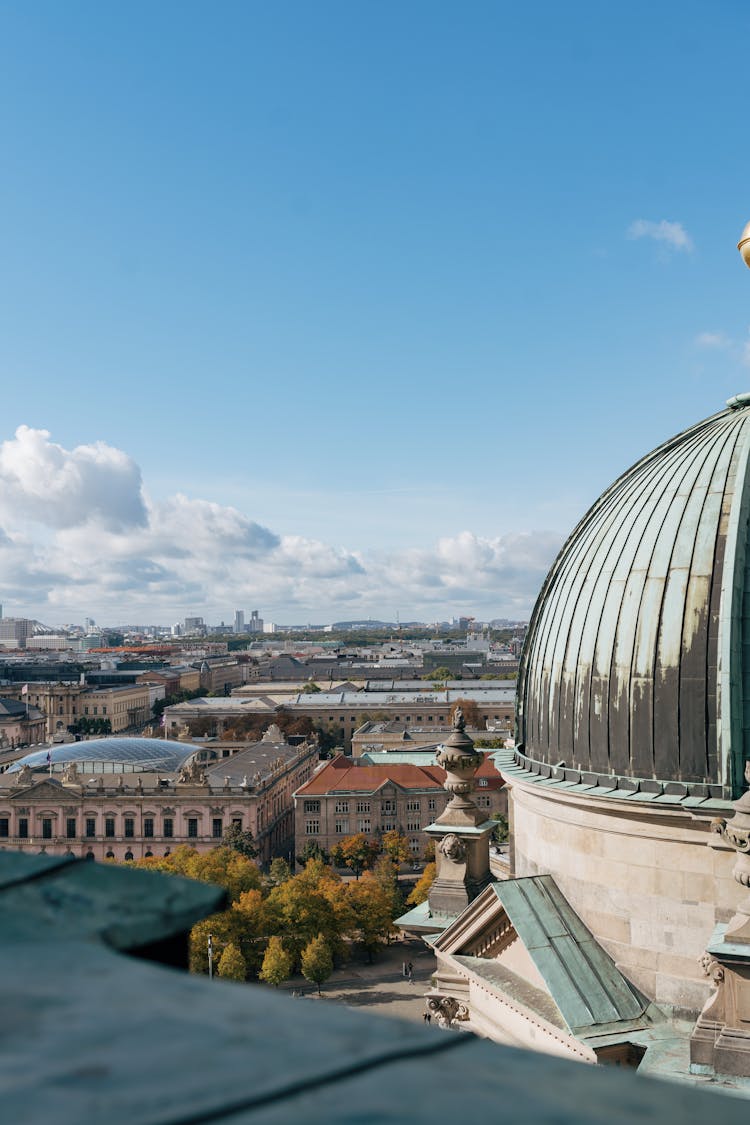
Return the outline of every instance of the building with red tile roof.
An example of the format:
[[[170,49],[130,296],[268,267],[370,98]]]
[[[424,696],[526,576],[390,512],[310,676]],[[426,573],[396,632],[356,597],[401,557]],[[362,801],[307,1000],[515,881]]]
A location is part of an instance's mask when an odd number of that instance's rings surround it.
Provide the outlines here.
[[[441,814],[450,797],[443,787],[446,771],[432,762],[432,755],[427,753],[426,764],[371,764],[340,755],[325,764],[295,794],[295,849],[299,855],[307,842],[315,842],[328,851],[345,837],[361,831],[374,840],[387,831],[397,829],[407,836],[412,854],[416,857],[423,855],[427,841],[423,829]],[[487,820],[496,812],[506,815],[507,803],[503,779],[496,769],[491,755],[487,754],[477,774],[476,803],[487,811]]]

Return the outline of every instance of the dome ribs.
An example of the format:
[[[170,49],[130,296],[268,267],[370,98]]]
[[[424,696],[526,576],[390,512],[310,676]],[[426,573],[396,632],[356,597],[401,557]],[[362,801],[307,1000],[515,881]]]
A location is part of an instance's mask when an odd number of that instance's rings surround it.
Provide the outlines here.
[[[622,475],[584,516],[558,555],[534,609],[521,665],[518,735],[525,754],[532,759],[617,776],[727,785],[719,740],[729,728],[729,705],[719,691],[729,691],[725,656],[728,606],[726,568],[742,568],[730,592],[732,621],[744,615],[745,542],[735,545],[737,521],[737,478],[747,479],[750,444],[750,409],[725,410],[669,440]],[[734,664],[730,692],[737,712],[742,678]]]

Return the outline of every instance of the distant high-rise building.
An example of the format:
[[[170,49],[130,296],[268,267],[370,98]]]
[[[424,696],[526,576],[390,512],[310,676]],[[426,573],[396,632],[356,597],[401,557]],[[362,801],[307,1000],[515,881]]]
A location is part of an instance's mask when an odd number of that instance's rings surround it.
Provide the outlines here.
[[[252,633],[263,633],[264,622],[262,618],[260,618],[258,609],[251,612],[251,617],[249,625],[249,631]]]
[[[199,632],[203,631],[205,627],[203,618],[200,616],[193,616],[184,618],[184,631],[186,634]]]
[[[234,621],[234,634],[245,633],[245,619],[244,610],[235,610]]]
[[[0,621],[0,647],[7,648],[25,648],[27,638],[33,634],[33,622],[23,618],[5,618]]]

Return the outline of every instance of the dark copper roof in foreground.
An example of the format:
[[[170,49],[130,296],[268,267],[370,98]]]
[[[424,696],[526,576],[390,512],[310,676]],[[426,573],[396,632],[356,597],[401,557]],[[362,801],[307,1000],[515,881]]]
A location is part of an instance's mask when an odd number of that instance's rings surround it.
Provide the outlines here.
[[[562,549],[549,574],[532,615],[519,676],[518,733],[523,752],[531,760],[626,777],[712,783],[727,797],[741,790],[745,738],[750,743],[750,629],[745,624],[745,590],[750,591],[748,560],[748,457],[750,450],[750,394],[731,398],[729,408],[673,438],[642,459],[611,486],[583,518]]]

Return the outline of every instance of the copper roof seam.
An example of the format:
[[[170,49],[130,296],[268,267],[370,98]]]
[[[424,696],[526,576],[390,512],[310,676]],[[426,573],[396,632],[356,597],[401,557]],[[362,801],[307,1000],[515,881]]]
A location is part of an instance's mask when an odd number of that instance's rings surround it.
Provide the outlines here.
[[[696,486],[708,464],[713,459],[709,481],[713,478],[720,459],[723,446],[719,439],[723,434],[723,430],[706,453],[690,493],[686,495],[680,522],[672,541],[666,581],[662,600],[653,661],[653,681],[655,685],[659,667],[659,654],[661,649],[663,618],[666,600],[668,596],[676,549],[683,529],[692,498],[696,495]],[[654,750],[654,774],[659,777],[659,768],[657,760],[657,713],[660,709],[657,703],[657,697],[655,689],[652,711],[652,742]],[[680,667],[682,655],[681,643],[677,649],[676,679],[677,689],[675,726],[679,754],[679,701]],[[689,575],[688,565],[682,599],[683,615]]]
[[[702,546],[699,577],[695,569],[698,536],[709,533],[711,558],[716,561],[735,449],[746,424],[740,412],[721,412],[668,441],[627,470],[586,513],[555,560],[534,611],[524,651],[519,696],[519,736],[526,749],[546,747],[546,759],[563,758],[570,766],[584,754],[589,765],[594,755],[593,706],[597,684],[602,632],[615,585],[620,585],[609,667],[607,702],[607,743],[612,747],[613,681],[627,649],[623,724],[629,770],[653,775],[657,765],[658,699],[655,678],[659,674],[667,595],[670,589],[685,628],[686,603],[708,582],[707,604],[714,602],[717,573],[708,563],[706,541]],[[697,487],[710,464],[711,474],[699,490],[700,508],[690,549],[687,594],[670,585],[676,552]],[[713,633],[703,605],[701,625],[703,673],[700,700],[705,714],[703,744],[706,756],[716,703],[708,681],[714,659]],[[646,724],[649,728],[651,769],[639,761],[632,745],[636,700],[634,683],[649,675]],[[630,597],[636,607],[626,633],[622,634],[624,606]],[[685,679],[680,670],[678,700]],[[628,573],[617,573],[626,564]]]
[[[596,565],[603,546],[605,550],[605,560],[617,542],[622,544],[613,573],[613,578],[624,551],[630,549],[634,527],[642,517],[643,501],[634,503],[646,489],[648,499],[658,487],[663,476],[679,456],[679,449],[670,449],[666,462],[653,458],[646,459],[644,474],[623,474],[615,488],[610,489],[606,495],[608,502],[600,504],[600,511],[604,516],[594,534],[593,527],[582,527],[582,555],[588,562],[584,572],[579,566],[569,580],[570,591],[575,593],[573,607],[565,624],[566,649],[558,659],[559,638],[564,632],[561,624],[553,651],[549,677],[553,684],[559,684],[557,700],[558,712],[562,706],[562,681],[565,669],[569,663],[566,657],[580,600],[589,574]],[[564,560],[566,578],[574,568]],[[569,598],[561,616],[568,614]],[[564,745],[559,748],[564,758],[566,749]],[[614,650],[617,635],[616,630],[612,641]],[[560,670],[559,677],[556,673],[556,665]],[[697,435],[693,440],[697,443],[700,439]]]

